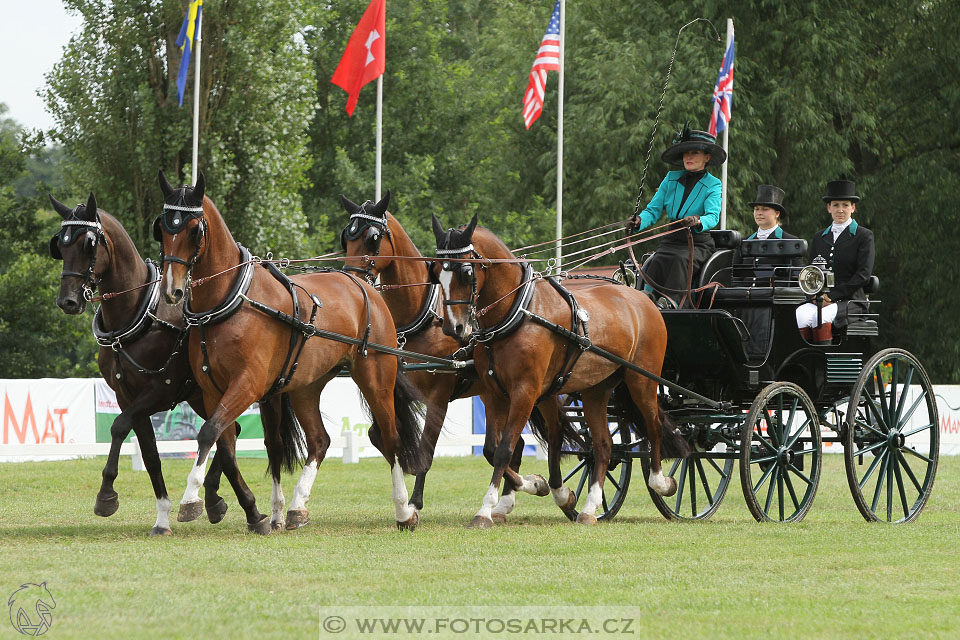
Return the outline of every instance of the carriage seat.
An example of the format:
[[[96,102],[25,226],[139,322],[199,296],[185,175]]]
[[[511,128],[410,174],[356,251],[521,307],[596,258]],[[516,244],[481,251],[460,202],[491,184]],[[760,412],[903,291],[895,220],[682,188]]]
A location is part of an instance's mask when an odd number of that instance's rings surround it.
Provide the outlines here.
[[[737,260],[737,253],[741,240],[741,234],[735,230],[711,230],[709,232],[717,249],[707,260],[701,269],[697,286],[701,287],[711,282],[718,282],[724,286],[729,286],[731,277],[731,267]]]
[[[764,240],[754,239],[752,240],[744,240],[740,245],[741,255],[745,258],[776,258],[784,264],[789,264],[792,258],[807,256],[807,241],[802,239],[773,239]]]

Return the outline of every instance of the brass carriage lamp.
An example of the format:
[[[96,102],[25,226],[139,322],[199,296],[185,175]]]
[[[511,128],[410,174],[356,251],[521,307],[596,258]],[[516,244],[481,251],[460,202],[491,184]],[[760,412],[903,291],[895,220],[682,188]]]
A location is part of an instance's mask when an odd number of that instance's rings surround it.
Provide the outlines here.
[[[834,286],[834,275],[832,271],[827,269],[826,261],[822,256],[818,256],[814,260],[812,264],[805,267],[801,270],[798,277],[799,285],[804,294],[811,296],[815,296]]]

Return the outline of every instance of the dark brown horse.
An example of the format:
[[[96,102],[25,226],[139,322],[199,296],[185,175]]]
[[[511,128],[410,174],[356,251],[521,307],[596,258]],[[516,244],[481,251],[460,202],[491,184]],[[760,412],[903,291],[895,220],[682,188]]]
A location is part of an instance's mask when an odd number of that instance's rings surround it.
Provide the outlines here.
[[[121,412],[111,425],[111,447],[102,474],[103,480],[94,508],[95,514],[106,517],[117,512],[119,502],[113,483],[118,474],[120,446],[132,429],[137,435],[144,462],[153,486],[157,502],[157,519],[151,535],[170,535],[169,516],[171,505],[165,486],[150,415],[186,400],[200,416],[206,416],[199,388],[194,382],[187,357],[182,308],[159,303],[159,284],[143,286],[159,279],[159,271],[153,263],[144,261],[121,223],[108,213],[98,209],[95,196],[91,193],[86,204],[71,208],[50,197],[53,207],[63,219],[60,231],[50,239],[51,256],[64,262],[57,304],[65,313],[75,315],[85,311],[87,299],[98,288],[102,294],[118,294],[104,299],[95,317],[94,331],[99,343],[98,364],[105,381],[115,391]],[[211,523],[220,522],[228,506],[217,493],[223,456],[216,455],[204,482],[207,513]],[[250,522],[261,520],[253,496],[234,466],[223,467]],[[233,450],[238,427],[225,431],[219,442],[220,451]]]
[[[171,303],[187,298],[184,309],[188,322],[198,325],[189,338],[190,361],[211,414],[200,430],[197,464],[189,477],[180,512],[196,511],[203,463],[214,441],[250,404],[283,389],[306,436],[307,458],[287,516],[287,528],[303,525],[308,519],[306,505],[317,471],[330,443],[318,408],[322,389],[346,365],[372,413],[371,439],[391,466],[397,527],[414,529],[420,516],[409,503],[402,472],[417,473],[422,469],[418,397],[415,388],[400,374],[397,357],[365,346],[369,344],[395,345],[396,334],[388,308],[372,286],[338,270],[286,278],[275,269],[245,264],[247,253],[234,240],[222,216],[209,198],[204,197],[205,181],[201,173],[196,186],[173,188],[160,172],[159,180],[166,204],[154,227],[163,242],[163,293]],[[319,329],[336,333],[360,344],[311,336]],[[283,500],[276,475],[274,479],[274,512]]]
[[[662,413],[659,409],[655,381],[587,350],[571,362],[570,340],[531,319],[530,313],[558,326],[570,328],[574,315],[580,319],[572,330],[593,344],[654,374],[660,374],[668,335],[659,312],[647,296],[632,288],[602,281],[576,288],[575,303],[569,302],[559,290],[543,280],[532,280],[528,268],[516,262],[486,262],[482,260],[516,260],[507,247],[489,230],[477,227],[477,216],[464,228],[445,231],[435,216],[433,222],[438,258],[430,273],[443,287],[445,296],[443,330],[464,344],[472,338],[481,342],[473,352],[488,420],[488,446],[496,447],[493,459],[494,473],[480,509],[470,526],[488,529],[499,485],[506,472],[525,421],[536,404],[548,419],[549,486],[556,502],[566,513],[576,504],[576,495],[563,485],[559,462],[563,433],[556,427],[553,393],[581,392],[583,412],[593,443],[595,465],[586,502],[577,519],[578,523],[595,524],[613,442],[607,424],[607,406],[612,395],[631,416],[635,428],[649,439],[651,454],[650,486],[660,495],[673,495],[677,482],[661,473],[661,444],[666,443],[670,453],[680,457],[686,453],[685,443],[672,429],[662,429]],[[522,321],[503,337],[491,336],[488,329],[502,324],[510,313],[516,313],[518,296],[528,296]],[[478,309],[489,309],[488,313],[478,318]],[[579,312],[573,312],[572,304],[578,304]],[[521,286],[530,280],[532,289]],[[465,259],[479,262],[456,262]]]
[[[341,201],[351,219],[341,235],[341,244],[347,255],[346,267],[371,279],[380,277],[383,297],[392,314],[401,346],[410,351],[440,357],[450,357],[461,348],[458,341],[444,333],[441,326],[439,285],[430,285],[427,261],[394,259],[393,256],[414,258],[423,257],[397,219],[387,211],[390,195],[388,190],[383,199],[375,205],[369,201],[359,206],[341,194]],[[454,399],[470,397],[480,393],[473,374],[432,373],[425,371],[409,371],[407,376],[426,398],[428,407],[422,442],[428,470],[432,462],[436,446],[450,402]],[[545,497],[549,492],[545,478],[537,474],[526,476],[520,487],[509,481],[493,514],[495,520],[502,522],[513,509],[516,488]],[[410,503],[422,510],[426,470],[418,474]],[[519,471],[524,444],[521,437],[510,465],[514,471]]]

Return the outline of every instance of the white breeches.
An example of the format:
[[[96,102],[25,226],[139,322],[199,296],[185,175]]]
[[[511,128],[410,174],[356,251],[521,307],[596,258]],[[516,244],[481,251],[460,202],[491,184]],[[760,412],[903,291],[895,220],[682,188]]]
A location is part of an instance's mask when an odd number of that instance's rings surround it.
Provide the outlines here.
[[[803,328],[807,327],[814,328],[817,326],[817,306],[813,303],[805,303],[796,309],[797,328]],[[838,313],[838,306],[835,302],[823,307],[821,318],[823,324],[833,323]]]

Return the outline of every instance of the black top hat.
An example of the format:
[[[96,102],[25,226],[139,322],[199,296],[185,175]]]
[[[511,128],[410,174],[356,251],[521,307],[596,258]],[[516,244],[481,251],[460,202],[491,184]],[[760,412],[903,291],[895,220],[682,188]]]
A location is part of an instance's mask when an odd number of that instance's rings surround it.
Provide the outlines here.
[[[700,150],[708,153],[712,156],[706,166],[720,166],[726,159],[726,153],[723,148],[716,144],[716,137],[707,132],[698,130],[691,130],[687,124],[683,129],[675,135],[672,146],[668,147],[661,155],[662,161],[675,166],[683,167],[683,155],[685,151]]]
[[[827,195],[822,197],[823,201],[828,202],[836,200],[848,200],[854,203],[859,201],[860,197],[855,194],[856,189],[855,182],[846,180],[839,180],[835,181],[831,181],[827,183]]]
[[[751,207],[760,205],[770,207],[776,209],[782,214],[786,214],[786,210],[782,203],[785,193],[781,188],[771,185],[759,185],[757,195],[754,202],[750,202],[747,204]]]

